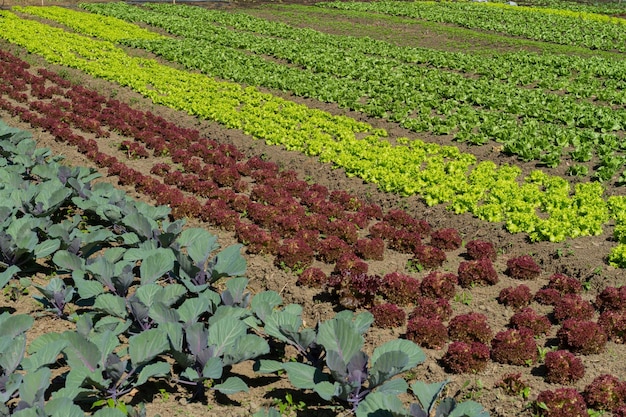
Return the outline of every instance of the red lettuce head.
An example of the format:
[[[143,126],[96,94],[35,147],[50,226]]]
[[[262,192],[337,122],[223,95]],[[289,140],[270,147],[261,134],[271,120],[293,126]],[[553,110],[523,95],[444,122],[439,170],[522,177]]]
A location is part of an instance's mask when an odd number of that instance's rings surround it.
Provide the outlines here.
[[[611,310],[614,311],[626,311],[626,286],[617,287],[607,287],[601,292],[597,296],[595,302],[596,307],[601,311]]]
[[[475,373],[484,370],[489,361],[490,353],[488,345],[478,342],[469,342],[457,341],[450,344],[446,353],[442,358],[442,362],[445,368],[449,371],[456,374],[463,373]]]
[[[551,327],[551,323],[547,316],[537,314],[532,308],[526,307],[515,314],[511,317],[509,322],[512,327],[517,329],[526,328],[532,331],[534,336],[539,336],[547,333]]]
[[[618,311],[606,310],[599,315],[598,323],[604,330],[607,334],[608,338],[615,343],[626,343],[626,311]]]
[[[530,288],[523,284],[516,287],[508,287],[501,290],[497,298],[500,303],[508,307],[511,307],[515,309],[519,309],[529,305],[533,297]]]
[[[441,249],[447,251],[455,250],[461,247],[462,239],[457,229],[451,228],[444,228],[431,232],[431,245]]]
[[[465,261],[461,262],[458,268],[458,275],[459,285],[466,288],[475,285],[495,285],[499,280],[498,275],[492,264],[491,260],[488,258],[484,258],[477,260]]]
[[[541,272],[541,269],[530,255],[523,255],[518,257],[512,258],[507,261],[507,272],[512,278],[524,280],[532,280],[538,278]]]
[[[492,243],[480,240],[472,240],[466,244],[467,255],[472,259],[476,260],[484,258],[488,258],[492,261],[496,261],[497,254],[495,249]]]
[[[451,273],[446,273],[439,271],[433,271],[424,277],[421,282],[420,287],[421,295],[435,299],[439,298],[452,299],[456,292],[456,285],[458,282],[458,277]]]
[[[607,342],[607,334],[599,324],[592,321],[582,321],[574,319],[568,319],[563,322],[561,327],[557,332],[557,337],[562,348],[567,349],[573,352],[586,355],[599,353],[603,351]]]
[[[557,300],[554,306],[554,317],[558,322],[562,322],[568,319],[575,319],[580,321],[585,320],[589,320],[595,315],[595,310],[591,303],[583,299],[577,294],[566,294]]]
[[[378,327],[385,328],[391,328],[403,326],[406,320],[406,313],[396,305],[391,303],[374,305],[370,310],[370,311],[374,317],[374,322]]]
[[[452,318],[448,325],[448,332],[449,336],[452,340],[468,342],[469,343],[474,342],[489,343],[493,337],[493,333],[487,321],[487,318],[484,314],[474,312],[470,313],[458,315]]]
[[[552,288],[558,291],[562,294],[578,294],[582,292],[583,288],[581,283],[577,279],[569,277],[561,273],[557,273],[550,276],[548,286],[547,284],[546,288]]]
[[[280,267],[284,266],[293,269],[307,268],[313,262],[314,252],[304,240],[299,238],[285,239],[282,244],[278,248],[275,260],[275,264]]]
[[[609,374],[604,374],[595,378],[590,384],[586,386],[583,392],[583,396],[589,408],[596,410],[607,411],[614,411],[626,405],[626,383],[614,376]]]
[[[427,297],[419,297],[416,302],[416,306],[410,314],[408,318],[419,317],[423,317],[437,319],[444,321],[448,319],[452,314],[453,310],[448,300],[443,298],[435,299]]]
[[[403,306],[415,303],[420,296],[420,283],[416,278],[397,272],[393,272],[383,276],[382,282],[380,288],[380,293],[390,302]]]
[[[365,238],[357,240],[355,250],[356,254],[365,260],[384,260],[384,255],[385,245],[382,238]]]
[[[427,269],[432,269],[440,267],[446,260],[446,255],[444,251],[440,249],[433,246],[427,245],[423,245],[415,248],[414,251],[414,257],[412,260],[413,262],[418,264]]]
[[[414,317],[408,321],[406,333],[406,339],[410,340],[425,348],[440,349],[444,346],[448,339],[447,334],[447,330],[444,324],[439,319],[431,319],[423,317]]]
[[[327,284],[328,280],[327,276],[321,269],[313,267],[309,267],[302,272],[299,276],[297,280],[298,285],[310,287],[315,288],[323,288]]]
[[[510,329],[497,333],[491,342],[492,349],[491,354],[492,359],[499,363],[515,365],[521,366],[535,363],[538,357],[538,351],[536,342],[531,331],[523,328],[524,329]]]
[[[584,398],[575,388],[558,388],[554,391],[548,390],[540,392],[534,404],[535,411],[539,416],[546,417],[588,417],[587,409]]]
[[[550,383],[559,384],[568,384],[573,383],[581,379],[585,375],[585,370],[582,361],[572,353],[566,350],[559,350],[548,352],[545,357],[545,363],[546,373],[545,380]]]

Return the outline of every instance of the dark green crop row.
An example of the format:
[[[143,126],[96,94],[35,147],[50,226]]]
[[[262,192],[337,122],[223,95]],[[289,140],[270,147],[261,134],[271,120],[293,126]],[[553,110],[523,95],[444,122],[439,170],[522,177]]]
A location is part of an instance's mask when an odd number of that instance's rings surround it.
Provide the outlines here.
[[[528,232],[533,240],[561,241],[567,237],[600,234],[610,216],[603,197],[604,189],[599,183],[581,183],[574,187],[562,178],[549,176],[538,171],[520,181],[520,168],[505,166],[499,167],[487,160],[476,165],[476,158],[453,148],[399,138],[396,147],[381,138],[386,132],[373,130],[370,126],[345,117],[335,117],[259,92],[252,88],[240,89],[236,84],[220,83],[207,77],[179,70],[144,59],[130,57],[125,52],[109,43],[73,34],[7,13],[0,22],[2,36],[44,56],[49,60],[76,67],[91,74],[128,85],[157,102],[243,130],[274,144],[281,144],[290,149],[317,156],[324,162],[330,162],[345,169],[347,174],[378,184],[382,190],[408,195],[420,194],[428,205],[449,203],[449,208],[458,213],[469,212],[486,221],[504,221],[511,232]],[[55,13],[64,17],[92,19],[92,31],[98,28],[98,16],[55,8]],[[119,39],[120,28],[100,27],[102,37]],[[371,133],[366,139],[356,139],[355,131]],[[46,42],[42,44],[40,35],[32,37],[30,33],[45,34]]]
[[[518,36],[530,39],[566,45],[577,45],[593,49],[626,51],[626,32],[624,28],[625,20],[581,11],[577,12],[566,10],[511,6],[501,3],[451,2],[418,1],[414,2],[388,1],[378,2],[330,2],[317,5],[340,9],[367,11],[452,24],[468,28],[486,30],[513,36]]]
[[[600,160],[594,177],[603,181],[610,180],[623,166],[622,147],[619,135],[611,132],[624,130],[626,111],[580,99],[591,95],[611,101],[624,100],[622,89],[607,87],[624,83],[624,66],[614,66],[608,61],[573,58],[571,67],[566,57],[541,58],[521,53],[507,65],[502,65],[503,58],[493,60],[490,66],[462,54],[458,55],[402,48],[366,39],[332,36],[305,29],[297,29],[243,15],[235,15],[196,8],[155,5],[150,10],[119,4],[92,4],[84,7],[132,21],[142,21],[163,28],[185,39],[162,38],[155,40],[124,40],[126,44],[145,48],[194,69],[239,82],[280,89],[362,111],[371,116],[385,117],[417,132],[451,133],[459,140],[474,144],[485,144],[493,140],[503,143],[505,152],[516,155],[523,161],[539,161],[546,166],[555,167],[565,158],[577,164],[589,162],[595,155]],[[566,71],[586,67],[585,74],[574,79],[572,91],[564,94],[545,91],[562,88],[567,82]],[[73,17],[52,16],[42,9],[27,9],[31,13],[48,16],[71,26]],[[545,77],[544,88],[526,88],[536,81],[537,74],[553,74]],[[501,68],[514,74],[511,81],[502,81],[504,73],[486,68]],[[585,176],[591,169],[577,166],[570,173]],[[264,58],[269,55],[287,62],[279,63]],[[533,58],[541,63],[533,68]]]

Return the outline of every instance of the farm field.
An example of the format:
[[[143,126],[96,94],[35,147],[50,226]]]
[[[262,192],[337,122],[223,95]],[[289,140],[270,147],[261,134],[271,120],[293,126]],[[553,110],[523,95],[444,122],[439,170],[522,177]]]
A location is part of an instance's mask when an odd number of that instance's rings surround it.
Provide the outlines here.
[[[45,415],[131,415],[144,403],[146,416],[247,415],[326,415],[409,415],[408,406],[429,397],[421,384],[448,381],[440,394],[461,404],[457,414],[498,416],[626,415],[626,302],[626,87],[626,14],[618,3],[595,5],[558,2],[515,5],[466,2],[194,3],[190,5],[56,2],[52,6],[6,0],[0,13],[0,114],[2,219],[0,328],[14,329],[0,340],[2,363],[4,410],[27,414],[46,402]],[[42,151],[4,124],[30,133]],[[63,155],[61,163],[94,171],[59,168],[52,155]]]

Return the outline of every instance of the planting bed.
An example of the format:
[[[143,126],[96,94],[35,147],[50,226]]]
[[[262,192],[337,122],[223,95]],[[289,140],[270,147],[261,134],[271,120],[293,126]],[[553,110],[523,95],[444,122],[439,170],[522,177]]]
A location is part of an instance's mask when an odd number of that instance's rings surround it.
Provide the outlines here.
[[[129,87],[87,75],[78,69],[48,62],[38,55],[0,38],[0,121],[32,133],[38,144],[63,157],[67,165],[93,167],[103,176],[94,182],[110,182],[141,202],[170,205],[173,218],[186,219],[187,226],[202,228],[217,236],[221,247],[242,242],[249,289],[254,295],[268,289],[278,292],[285,303],[301,304],[306,328],[330,319],[343,309],[371,310],[376,321],[365,335],[364,351],[371,355],[374,348],[394,339],[408,339],[422,346],[426,360],[401,376],[410,383],[450,381],[443,393],[460,401],[472,400],[481,403],[492,417],[549,413],[534,404],[537,398],[547,404],[563,393],[575,398],[569,416],[589,405],[590,409],[626,407],[626,382],[624,306],[618,288],[626,284],[623,270],[608,265],[607,256],[616,245],[613,228],[622,221],[617,208],[602,223],[602,233],[552,242],[532,242],[526,233],[511,234],[502,222],[486,222],[469,213],[455,214],[441,205],[427,205],[419,195],[398,196],[350,174],[350,167],[337,167],[304,154],[291,142],[292,151],[253,138],[237,127],[237,119],[213,121],[155,103]],[[350,415],[347,402],[322,400],[314,391],[295,388],[286,375],[254,373],[252,361],[243,361],[230,371],[248,384],[249,392],[227,395],[207,388],[207,397],[198,401],[183,384],[173,382],[181,375],[174,369],[170,378],[156,378],[120,398],[126,405],[145,403],[148,416],[250,415],[271,405],[295,416]],[[293,102],[325,113],[308,113],[301,107],[302,126],[319,116],[338,143],[346,123],[361,138],[372,132],[375,138],[403,145],[402,137],[453,146],[484,161],[518,166],[523,178],[539,167],[548,174],[583,183],[590,179],[565,176],[570,159],[553,169],[503,153],[500,144],[494,141],[479,147],[453,141],[452,135],[416,133],[386,119],[261,86],[256,89],[285,100],[275,106],[277,116]],[[325,9],[253,4],[208,3],[201,6],[246,13],[341,34],[349,23],[357,33],[395,42],[398,31],[413,35],[423,29],[423,38],[401,42],[446,50],[458,48],[464,36],[443,26],[429,33],[428,28],[380,17],[332,14]],[[31,296],[40,294],[32,285],[23,289],[16,279],[6,285],[0,298],[0,312],[31,315],[35,320],[26,337],[30,341],[45,333],[72,330],[76,325],[42,308]],[[550,44],[506,44],[507,36],[501,41],[479,36],[472,41],[476,51],[502,52],[517,48],[551,48]],[[299,357],[294,348],[272,339],[266,359],[282,361]],[[122,48],[130,56],[156,59],[160,64],[184,71],[181,65],[154,56],[144,49]],[[615,179],[605,182],[604,197],[624,195],[624,187]],[[591,384],[612,386],[619,398],[611,402],[599,394]],[[38,274],[30,277],[35,285],[45,286],[52,276]],[[572,49],[569,54],[592,55],[593,50]],[[613,103],[614,112],[625,111],[624,105]],[[623,56],[613,51],[610,59],[623,60]],[[403,393],[405,405],[416,399]],[[348,251],[361,258],[341,258]],[[235,95],[239,89],[219,86]],[[215,289],[224,290],[225,282],[218,281]],[[623,126],[614,133],[623,139]],[[66,372],[62,362],[54,371]],[[271,59],[282,64],[285,57]]]

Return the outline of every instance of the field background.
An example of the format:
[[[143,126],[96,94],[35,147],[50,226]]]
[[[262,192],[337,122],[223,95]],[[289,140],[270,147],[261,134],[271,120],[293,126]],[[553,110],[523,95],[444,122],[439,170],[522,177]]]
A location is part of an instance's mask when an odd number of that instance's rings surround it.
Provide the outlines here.
[[[40,58],[4,41],[0,41],[0,48],[13,53],[30,63],[33,69],[44,67],[66,74],[66,78],[143,110],[148,110],[181,126],[197,129],[209,138],[235,145],[248,156],[261,155],[285,169],[292,169],[309,182],[323,185],[332,190],[345,190],[369,202],[379,204],[385,210],[401,208],[416,217],[425,219],[435,228],[452,227],[458,229],[465,241],[480,239],[492,242],[500,252],[495,265],[501,280],[496,286],[471,288],[471,299],[467,304],[457,301],[452,302],[455,314],[476,311],[486,314],[493,329],[503,329],[514,311],[499,304],[496,299],[501,289],[519,283],[504,274],[507,259],[529,253],[542,268],[541,278],[527,283],[533,292],[544,286],[551,274],[560,273],[576,278],[588,286],[583,298],[591,301],[606,286],[624,285],[624,271],[607,265],[606,255],[614,245],[611,225],[599,236],[570,239],[560,243],[540,242],[530,243],[525,233],[511,234],[505,231],[502,224],[482,222],[469,214],[455,215],[440,206],[429,207],[417,196],[403,197],[379,191],[375,186],[345,175],[342,169],[335,169],[312,158],[255,140],[240,131],[226,128],[153,103],[130,89],[90,77],[79,71],[50,64]],[[421,24],[397,18],[346,17],[320,9],[301,7],[312,5],[313,1],[259,2],[254,1],[228,2],[190,2],[197,6],[244,12],[254,16],[341,35],[366,36],[403,46],[422,47],[487,55],[522,50],[578,54],[592,57],[597,51],[563,48],[548,43],[532,42],[490,33],[456,28],[451,25],[427,23]],[[234,370],[250,381],[251,393],[230,396],[210,395],[207,404],[191,403],[187,392],[180,386],[163,382],[153,384],[127,398],[127,402],[147,401],[148,416],[244,416],[291,393],[295,402],[304,401],[308,407],[295,414],[302,417],[347,415],[322,402],[314,395],[291,389],[285,377],[256,377],[249,366]],[[446,350],[425,349],[427,361],[410,373],[409,379],[433,382],[451,378],[447,393],[460,400],[472,399],[483,404],[493,417],[532,414],[525,406],[541,391],[558,387],[544,382],[541,364],[525,367],[509,366],[490,362],[486,370],[474,375],[453,375],[446,372],[438,362]],[[321,291],[297,286],[295,275],[275,266],[271,257],[259,255],[246,255],[251,288],[255,291],[270,289],[278,291],[286,301],[303,305],[307,324],[333,317],[335,305]],[[458,147],[461,151],[474,153],[478,159],[518,165],[526,175],[539,166],[536,162],[521,163],[516,157],[505,155],[497,142],[477,148],[453,141],[450,135],[417,134],[390,122],[340,108],[336,105],[299,97],[283,92],[259,88],[281,97],[338,115],[345,115],[387,130],[392,138],[407,137]],[[581,390],[598,375],[610,373],[626,379],[626,346],[610,342],[603,354],[582,356],[586,371],[585,377],[572,386]],[[0,110],[0,118],[10,125],[32,131],[39,144],[65,156],[69,165],[96,166],[73,148],[57,142],[46,132],[38,130]],[[29,337],[52,330],[63,331],[68,324],[41,313],[40,307],[29,297],[12,298],[6,295],[0,299],[0,306],[37,315],[36,324]],[[505,373],[519,372],[532,389],[529,400],[506,395],[494,385]],[[370,273],[384,274],[399,270],[422,278],[427,272],[416,273],[407,268],[408,255],[393,253],[380,262],[370,263]],[[367,335],[368,349],[403,335],[404,329],[373,329]],[[218,236],[223,247],[236,241],[232,233],[189,219],[190,226],[203,227]],[[445,269],[455,273],[465,249],[449,254]],[[2,7],[40,5],[38,1],[2,0]],[[149,170],[151,163],[141,160],[127,160],[128,165],[140,170]],[[539,341],[544,347],[553,345],[557,326],[553,326],[551,333]],[[624,195],[623,187],[608,183],[607,195]],[[46,0],[45,5],[76,6],[77,2]],[[552,169],[541,168],[552,175],[565,175],[565,165]],[[131,196],[151,202],[128,186],[124,188]],[[624,53],[602,52],[615,59],[624,59]],[[108,152],[120,157],[124,154],[111,146]],[[533,304],[539,312],[549,312],[546,307]],[[104,180],[117,184],[116,178],[105,178]],[[41,283],[46,277],[35,277]]]

